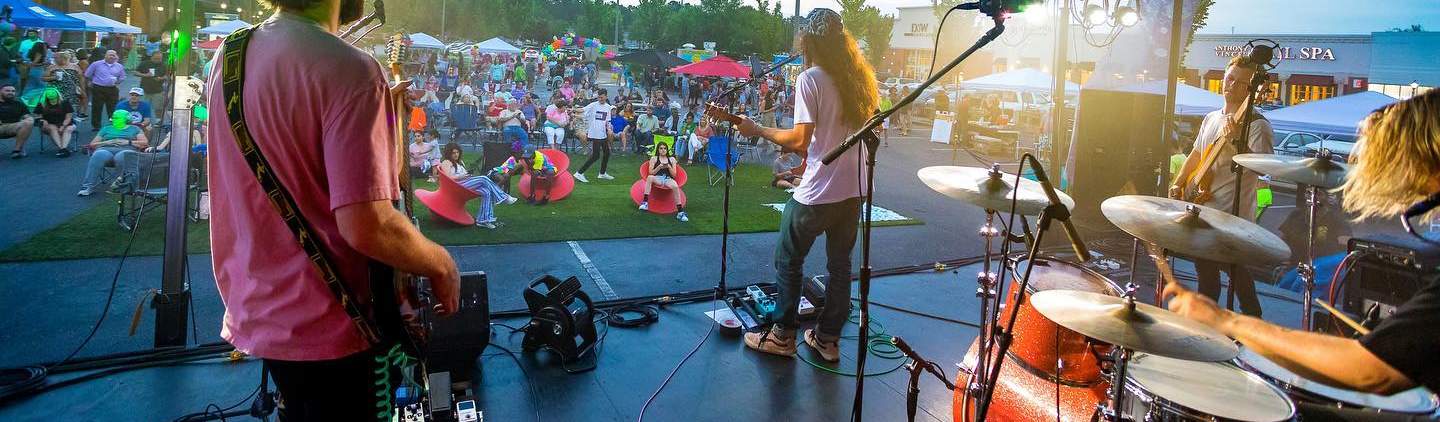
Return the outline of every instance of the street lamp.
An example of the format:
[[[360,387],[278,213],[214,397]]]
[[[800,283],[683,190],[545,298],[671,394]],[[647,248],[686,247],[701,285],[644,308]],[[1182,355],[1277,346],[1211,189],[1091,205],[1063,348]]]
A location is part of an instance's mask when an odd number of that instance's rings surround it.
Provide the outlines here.
[[[91,4],[91,0],[82,0],[82,4],[85,6],[90,6]]]

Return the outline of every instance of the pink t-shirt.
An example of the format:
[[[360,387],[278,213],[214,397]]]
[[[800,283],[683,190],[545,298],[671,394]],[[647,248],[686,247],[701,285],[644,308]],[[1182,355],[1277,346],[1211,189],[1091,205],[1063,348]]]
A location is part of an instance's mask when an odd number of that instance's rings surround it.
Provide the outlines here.
[[[248,128],[282,184],[290,192],[338,271],[362,304],[370,303],[366,257],[348,245],[339,232],[333,211],[350,204],[398,198],[391,105],[382,70],[374,59],[303,18],[283,13],[256,28],[247,51],[244,100]],[[271,359],[308,361],[340,358],[369,348],[267,198],[237,148],[226,112],[222,84],[223,60],[216,60],[209,82],[208,107],[214,111],[209,129],[209,187],[212,198],[211,243],[216,283],[226,309],[220,335],[244,353]]]

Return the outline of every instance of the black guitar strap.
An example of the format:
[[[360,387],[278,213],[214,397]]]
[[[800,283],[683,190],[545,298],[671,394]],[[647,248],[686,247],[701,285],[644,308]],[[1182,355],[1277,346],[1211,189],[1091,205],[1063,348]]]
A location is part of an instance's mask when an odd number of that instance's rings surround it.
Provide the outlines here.
[[[238,147],[270,202],[293,233],[297,242],[302,248],[328,288],[335,296],[363,337],[371,344],[380,344],[381,336],[375,325],[360,308],[348,286],[341,281],[323,246],[313,234],[313,230],[301,214],[293,197],[274,175],[273,170],[252,137],[245,122],[243,100],[245,57],[253,27],[247,27],[234,32],[225,39],[224,46],[222,85],[225,97],[225,110]]]

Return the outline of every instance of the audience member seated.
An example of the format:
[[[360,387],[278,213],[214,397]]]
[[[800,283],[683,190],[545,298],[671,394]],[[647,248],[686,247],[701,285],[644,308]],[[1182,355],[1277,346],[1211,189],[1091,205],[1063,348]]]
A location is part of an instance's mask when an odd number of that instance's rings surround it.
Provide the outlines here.
[[[634,132],[634,138],[636,147],[635,152],[648,151],[654,139],[654,133],[659,125],[659,119],[646,108],[642,108],[639,115],[636,120],[636,126]]]
[[[58,157],[67,157],[71,155],[69,147],[75,129],[75,125],[72,104],[67,100],[63,99],[58,90],[54,88],[47,88],[44,93],[41,102],[36,106],[35,113],[41,116],[42,133],[48,134],[58,150],[54,156]]]
[[[502,140],[512,146],[512,149],[521,150],[528,144],[529,136],[525,128],[525,118],[522,111],[519,110],[520,103],[517,99],[506,100],[506,108],[497,115],[492,117],[488,117],[487,120],[501,129],[502,136]]]
[[[679,165],[678,160],[670,154],[669,145],[661,143],[656,145],[656,152],[655,156],[643,163],[641,170],[642,179],[639,183],[643,182],[643,193],[639,199],[639,210],[661,213],[668,212],[668,206],[663,209],[658,207],[652,211],[650,202],[652,189],[657,187],[669,191],[673,197],[675,209],[679,221],[688,222],[688,216],[684,210],[685,200],[684,195],[680,188],[683,183],[683,170]]]
[[[15,143],[10,158],[17,159],[25,157],[24,147],[34,126],[34,120],[29,114],[29,109],[22,101],[17,98],[16,87],[12,84],[7,83],[0,86],[0,138],[15,138]]]
[[[144,89],[140,87],[130,89],[127,99],[119,103],[115,108],[117,110],[124,110],[129,112],[132,120],[139,116],[139,127],[143,130],[147,130],[151,127],[153,117],[152,108],[149,102],[143,100],[145,93]]]
[[[505,162],[491,171],[490,175],[506,192],[510,192],[510,178],[515,175],[529,176],[529,188],[527,193],[523,188],[521,193],[525,196],[527,204],[544,205],[549,204],[552,189],[558,173],[557,166],[544,154],[532,147],[525,147],[523,151],[513,151],[511,157]]]
[[[113,183],[114,191],[121,193],[131,192],[136,189],[145,189],[157,187],[155,183],[147,180],[141,180],[141,172],[142,163],[152,163],[165,160],[170,156],[169,147],[173,136],[173,132],[164,137],[159,145],[146,147],[138,150],[122,150],[115,153],[114,160],[121,173],[120,177]],[[205,145],[204,139],[205,121],[200,119],[192,129],[189,141],[191,152],[196,146]]]
[[[565,99],[562,95],[556,94],[552,96],[552,104],[546,107],[544,115],[543,131],[548,147],[554,149],[564,145],[565,128],[570,122],[570,112]]]
[[[430,182],[436,181],[431,169],[440,161],[440,153],[437,139],[431,135],[438,136],[438,132],[432,131],[424,136],[417,134],[411,134],[413,141],[408,147],[410,173],[412,178],[427,177]]]
[[[111,124],[100,129],[88,147],[92,150],[82,182],[81,190],[77,192],[77,196],[88,196],[92,194],[96,185],[100,183],[106,165],[113,165],[118,168],[126,168],[118,161],[120,152],[127,151],[140,151],[148,147],[148,141],[143,132],[138,126],[129,124],[129,112],[125,110],[115,110],[111,119]],[[117,185],[124,182],[117,179]]]
[[[805,162],[803,157],[796,153],[792,152],[784,152],[777,156],[772,166],[773,172],[772,187],[784,189],[788,192],[792,192],[796,187],[800,185],[805,167]]]
[[[438,166],[440,173],[456,182],[461,186],[479,195],[480,205],[475,216],[475,226],[492,229],[498,228],[498,221],[494,215],[493,206],[500,203],[513,204],[517,199],[507,194],[491,179],[485,176],[471,176],[462,163],[462,149],[458,144],[450,143],[444,147],[443,159]]]

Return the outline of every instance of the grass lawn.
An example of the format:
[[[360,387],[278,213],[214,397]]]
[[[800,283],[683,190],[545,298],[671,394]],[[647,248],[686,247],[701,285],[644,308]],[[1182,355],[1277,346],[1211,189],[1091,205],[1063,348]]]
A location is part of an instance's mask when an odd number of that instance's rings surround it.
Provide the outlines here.
[[[717,234],[721,232],[723,186],[707,186],[705,166],[688,166],[689,179],[685,187],[689,223],[678,222],[673,215],[660,215],[639,211],[629,196],[629,187],[638,177],[639,158],[631,155],[614,155],[611,160],[610,172],[617,180],[606,181],[595,178],[597,163],[588,174],[590,184],[579,183],[569,198],[540,207],[523,203],[496,206],[496,215],[504,225],[495,230],[459,225],[434,219],[422,204],[416,204],[415,211],[422,230],[428,237],[444,245],[471,245],[707,234]],[[52,260],[120,256],[130,236],[115,223],[116,204],[112,200],[101,203],[58,226],[37,235],[0,253],[0,261]],[[732,191],[730,231],[734,233],[775,231],[781,214],[762,204],[785,202],[789,194],[769,186],[770,176],[768,165],[747,163],[738,166]],[[163,207],[146,214],[135,239],[131,255],[158,255],[162,253],[164,236]],[[192,254],[209,252],[208,223],[200,222],[189,225],[189,250]],[[416,182],[416,189],[434,189],[434,185],[421,179]],[[571,166],[578,168],[587,156],[572,156]],[[886,223],[886,225],[920,224],[918,220]],[[468,208],[473,213],[479,204],[472,200]]]

